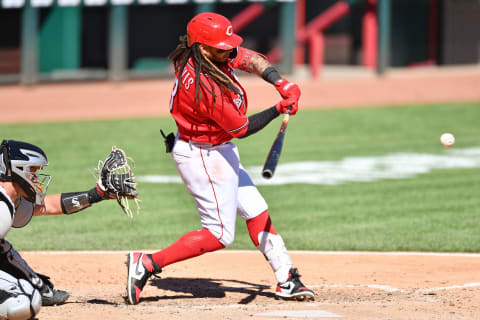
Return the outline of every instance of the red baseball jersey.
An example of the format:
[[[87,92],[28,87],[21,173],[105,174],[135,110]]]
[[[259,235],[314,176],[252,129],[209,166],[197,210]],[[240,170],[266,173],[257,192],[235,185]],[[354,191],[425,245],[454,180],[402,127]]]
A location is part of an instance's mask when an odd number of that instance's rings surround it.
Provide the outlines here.
[[[246,93],[232,69],[247,71],[247,67],[252,56],[257,53],[239,46],[237,56],[225,65],[219,67],[226,75],[230,77],[240,90],[238,94],[216,84],[208,74],[200,72],[200,80],[206,88],[199,87],[200,92],[199,103],[195,102],[195,71],[192,57],[182,72],[177,73],[170,103],[170,111],[177,124],[180,137],[184,140],[209,143],[215,145],[230,141],[235,137],[239,137],[245,134],[248,126],[247,111],[247,98]]]

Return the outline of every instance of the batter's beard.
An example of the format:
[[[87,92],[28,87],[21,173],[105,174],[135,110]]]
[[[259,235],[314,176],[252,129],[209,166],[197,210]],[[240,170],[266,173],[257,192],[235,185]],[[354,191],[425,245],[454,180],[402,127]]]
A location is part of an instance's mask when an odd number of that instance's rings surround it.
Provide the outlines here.
[[[218,66],[226,66],[228,63],[228,58],[224,61],[212,61]]]
[[[226,59],[221,61],[217,59],[216,60],[214,56],[208,57],[204,52],[200,51],[201,55],[207,60],[208,60],[212,63],[218,66],[223,66],[227,65],[229,60],[228,56],[225,58]]]

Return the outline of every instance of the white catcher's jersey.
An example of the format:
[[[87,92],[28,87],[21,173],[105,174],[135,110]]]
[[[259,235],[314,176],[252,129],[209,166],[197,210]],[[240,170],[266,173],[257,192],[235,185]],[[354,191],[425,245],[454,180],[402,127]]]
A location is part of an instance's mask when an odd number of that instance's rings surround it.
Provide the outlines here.
[[[14,205],[11,199],[7,194],[4,188],[0,185],[0,239],[4,239],[6,235],[10,229],[12,225],[15,209]]]
[[[17,279],[4,271],[0,270],[0,319],[29,319],[39,312],[42,302],[40,293],[27,281],[23,279]],[[15,210],[15,205],[7,194],[4,188],[0,186],[0,239],[4,239],[6,235],[12,226],[23,226],[29,222],[33,213],[34,204],[27,201],[22,197],[16,205],[19,210]]]
[[[13,203],[11,199],[7,194],[4,188],[0,186],[0,239],[4,239],[6,235],[12,226],[18,228],[24,227],[31,219],[33,215],[34,208],[34,204],[21,197],[14,203]]]

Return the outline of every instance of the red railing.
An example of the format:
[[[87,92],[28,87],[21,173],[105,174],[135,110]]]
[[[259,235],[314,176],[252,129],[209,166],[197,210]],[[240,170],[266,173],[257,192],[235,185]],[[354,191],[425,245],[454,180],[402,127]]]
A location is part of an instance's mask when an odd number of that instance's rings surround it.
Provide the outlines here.
[[[257,18],[262,15],[265,9],[264,5],[257,3],[250,5],[239,13],[234,17],[231,20],[233,29],[237,32],[241,30]]]
[[[297,0],[296,5],[296,30],[297,44],[295,50],[294,61],[297,65],[305,63],[305,48],[308,44],[308,62],[311,72],[313,78],[318,78],[321,73],[322,67],[324,63],[325,47],[324,31],[334,23],[350,13],[350,4],[346,1],[338,1],[305,25],[306,0]],[[374,68],[377,63],[377,48],[378,28],[376,12],[376,4],[377,0],[368,0],[367,8],[363,20],[362,32],[363,42],[363,65],[368,68]],[[256,3],[247,7],[232,19],[232,25],[235,31],[238,32],[250,23],[263,14],[265,8],[263,4]],[[282,52],[280,47],[276,47],[266,54],[271,63],[276,63],[282,58]]]

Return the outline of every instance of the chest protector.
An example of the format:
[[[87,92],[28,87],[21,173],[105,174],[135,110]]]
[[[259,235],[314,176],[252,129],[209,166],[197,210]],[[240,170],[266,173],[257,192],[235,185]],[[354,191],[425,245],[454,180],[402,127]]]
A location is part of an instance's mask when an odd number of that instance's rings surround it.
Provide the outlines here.
[[[34,204],[33,203],[28,201],[24,198],[20,197],[18,201],[15,203],[16,211],[15,209],[14,220],[12,226],[16,228],[21,228],[28,224],[30,221],[33,215],[34,208]]]

